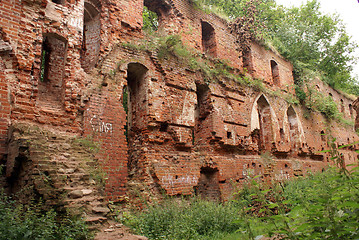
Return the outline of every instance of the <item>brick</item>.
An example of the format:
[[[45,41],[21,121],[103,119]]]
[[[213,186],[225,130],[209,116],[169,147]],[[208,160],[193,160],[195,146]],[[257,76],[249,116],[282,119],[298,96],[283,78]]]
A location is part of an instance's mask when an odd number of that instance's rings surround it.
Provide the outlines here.
[[[118,200],[127,192],[128,179],[151,190],[153,186],[160,186],[170,195],[193,194],[195,187],[202,196],[224,200],[230,196],[232,189],[231,182],[241,183],[250,175],[263,174],[267,179],[282,180],[310,171],[318,171],[328,164],[328,155],[316,153],[328,147],[320,135],[326,128],[323,115],[314,112],[309,120],[303,117],[303,110],[298,106],[291,107],[283,97],[294,94],[293,86],[292,65],[282,57],[255,42],[251,43],[250,52],[244,56],[224,20],[212,14],[207,14],[192,8],[188,1],[173,0],[169,11],[156,1],[146,1],[148,9],[161,12],[160,29],[167,34],[179,34],[185,45],[201,53],[208,59],[216,57],[227,62],[238,73],[263,80],[266,88],[281,93],[279,97],[261,93],[220,76],[218,81],[208,82],[199,71],[193,72],[183,63],[171,57],[164,61],[158,59],[155,52],[137,50],[121,47],[120,42],[150,42],[141,30],[143,1],[112,0],[106,1],[92,0],[103,7],[91,11],[91,17],[87,17],[83,26],[84,6],[82,1],[71,1],[51,14],[39,0],[29,4],[18,1],[1,1],[0,6],[1,39],[13,49],[9,52],[0,52],[0,117],[5,120],[0,126],[0,156],[7,152],[6,140],[7,123],[25,122],[38,125],[40,129],[55,129],[70,135],[74,134],[92,137],[100,146],[100,151],[90,158],[99,162],[108,176],[105,190],[107,199]],[[312,80],[323,94],[331,93],[346,118],[357,119],[357,103],[319,82]],[[333,134],[341,145],[359,140],[354,131],[333,123]],[[46,59],[47,78],[40,80],[42,52],[45,48],[48,52]],[[123,105],[124,85],[129,91],[129,113],[125,112]],[[262,160],[261,153],[268,151],[278,158]],[[356,156],[345,153],[346,162],[353,162]],[[34,153],[44,156],[45,152],[52,153],[50,146],[45,144],[49,149]],[[126,121],[129,125],[127,139],[125,133]],[[215,62],[208,61],[209,66]]]

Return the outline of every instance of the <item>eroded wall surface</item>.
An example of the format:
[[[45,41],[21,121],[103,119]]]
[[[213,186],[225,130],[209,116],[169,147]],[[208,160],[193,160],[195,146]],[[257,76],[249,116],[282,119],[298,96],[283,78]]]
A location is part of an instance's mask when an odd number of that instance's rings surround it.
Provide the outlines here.
[[[357,141],[358,137],[352,127],[328,120],[319,112],[309,112],[300,105],[291,104],[294,92],[294,83],[291,64],[282,57],[254,42],[247,56],[243,56],[241,48],[226,21],[213,14],[207,14],[195,8],[188,0],[147,0],[143,1],[111,0],[66,0],[62,1],[42,0],[0,0],[0,104],[0,153],[6,166],[8,182],[14,182],[15,156],[18,150],[8,144],[16,139],[7,128],[20,122],[83,138],[98,143],[100,149],[89,157],[99,160],[99,166],[104,172],[104,192],[107,199],[117,201],[122,200],[134,186],[149,194],[159,194],[163,189],[168,195],[195,194],[214,200],[227,200],[236,184],[241,185],[247,178],[260,175],[266,180],[282,180],[324,169],[330,163],[329,155],[319,151],[328,149],[327,137],[331,135],[336,138],[336,144],[340,146]],[[197,56],[213,65],[221,59],[231,67],[231,74],[246,77],[251,81],[263,80],[266,91],[262,92],[256,88],[219,75],[215,81],[209,81],[200,70],[191,70],[187,63],[170,56],[160,59],[156,50],[129,47],[153,41],[152,37],[142,31],[142,10],[144,5],[159,15],[159,29],[157,34],[180,35],[182,42]],[[345,118],[354,120],[357,115],[352,100],[319,82],[314,86],[318,91],[333,98]],[[355,162],[357,155],[352,151],[358,146],[351,146],[340,149],[347,163]],[[51,162],[66,163],[66,159],[53,158]],[[59,169],[52,169],[51,175],[62,174]],[[31,133],[17,132],[32,140]],[[66,190],[66,184],[58,187]]]

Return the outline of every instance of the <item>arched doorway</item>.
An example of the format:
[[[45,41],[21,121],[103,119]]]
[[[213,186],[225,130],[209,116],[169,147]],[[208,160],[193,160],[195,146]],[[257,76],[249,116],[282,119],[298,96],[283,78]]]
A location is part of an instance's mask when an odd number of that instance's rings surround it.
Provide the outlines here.
[[[299,125],[297,115],[293,107],[291,105],[287,110],[287,115],[289,126],[289,131],[291,146],[291,150],[293,151],[297,150],[300,146],[299,136],[300,138]]]
[[[260,152],[271,151],[273,147],[274,142],[274,138],[272,124],[272,120],[271,109],[269,104],[267,100],[264,96],[265,95],[261,95],[258,99],[256,103],[257,103],[257,108],[259,124],[259,150]]]

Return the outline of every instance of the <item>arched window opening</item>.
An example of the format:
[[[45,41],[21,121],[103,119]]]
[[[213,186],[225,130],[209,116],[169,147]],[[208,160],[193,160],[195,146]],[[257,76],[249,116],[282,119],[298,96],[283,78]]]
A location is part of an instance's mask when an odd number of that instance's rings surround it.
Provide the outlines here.
[[[127,127],[128,139],[131,144],[131,137],[139,130],[145,127],[144,117],[146,114],[146,95],[147,97],[146,90],[146,82],[145,80],[148,69],[144,65],[137,63],[129,63],[127,71],[127,88],[124,88],[125,93],[127,97]]]
[[[271,113],[270,106],[268,102],[264,96],[262,95],[257,101],[258,112],[258,116],[260,128],[259,135],[259,150],[262,151],[271,151],[274,143],[274,138],[272,126],[272,118]]]
[[[350,117],[353,118],[354,117],[353,114],[353,108],[351,104],[349,104],[349,109]]]
[[[202,84],[198,82],[196,82],[196,91],[197,103],[195,109],[195,127],[194,129],[192,138],[193,144],[201,142],[203,139],[202,134],[203,134],[202,130],[206,129],[207,123],[205,122],[207,118],[210,114],[212,109],[211,100],[210,96],[211,96],[210,90],[207,84]],[[211,134],[215,134],[214,132]],[[199,136],[201,137],[197,137],[197,135]]]
[[[47,104],[55,105],[61,103],[63,91],[62,92],[63,79],[65,63],[67,47],[67,41],[62,37],[56,34],[49,34],[44,36],[42,47],[41,63],[38,90],[39,100]]]
[[[344,115],[345,111],[344,102],[342,98],[340,101],[341,107],[340,105],[341,111]]]
[[[210,92],[209,87],[205,84],[196,84],[197,92],[196,90],[197,100],[197,107],[196,109],[197,117],[199,120],[203,120],[209,115],[210,111],[210,95],[209,97]]]
[[[215,30],[209,23],[202,21],[201,20],[202,34],[202,43],[203,51],[208,54],[208,55],[213,57],[217,57],[217,46],[216,41]]]
[[[271,60],[270,63],[271,67],[271,71],[273,83],[276,86],[280,86],[279,70],[278,65],[274,60]]]
[[[287,111],[287,116],[289,124],[289,131],[291,146],[292,150],[295,150],[299,148],[300,147],[299,136],[299,128],[297,115],[295,111],[292,106],[290,106]]]
[[[146,31],[153,32],[157,31],[158,29],[159,24],[159,20],[158,15],[154,12],[150,10],[145,6],[144,5],[142,17],[143,17],[143,25],[142,29]]]
[[[171,8],[166,1],[158,0],[144,0],[144,5],[142,17],[143,17],[143,25],[142,29],[151,32],[156,31],[160,28],[162,24],[164,19],[166,19]]]
[[[98,0],[86,0],[84,4],[84,14],[83,37],[81,57],[81,65],[84,70],[87,71],[91,70],[96,64],[98,60],[100,50],[101,36],[101,28],[100,13],[101,5]]]

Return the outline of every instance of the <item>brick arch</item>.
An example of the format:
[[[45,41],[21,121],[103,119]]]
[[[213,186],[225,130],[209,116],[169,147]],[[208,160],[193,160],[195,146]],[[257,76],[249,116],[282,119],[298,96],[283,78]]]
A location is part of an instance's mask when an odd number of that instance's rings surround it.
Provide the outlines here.
[[[64,74],[64,70],[66,63],[66,55],[68,43],[66,38],[58,34],[54,33],[45,33],[43,37],[41,55],[41,63],[39,76],[38,93],[38,99],[41,104],[50,105],[53,107],[62,105],[62,103],[64,92],[63,80]]]
[[[258,148],[260,152],[272,151],[275,141],[275,132],[273,128],[273,121],[275,117],[274,113],[266,97],[262,94],[256,98],[252,108],[251,121],[251,129],[252,133],[256,131],[258,135],[257,138]]]
[[[281,85],[280,82],[279,67],[277,62],[273,60],[270,60],[271,74],[272,80],[274,85],[279,87]]]
[[[96,64],[99,58],[99,55],[101,43],[101,10],[102,6],[100,1],[96,0],[85,0],[84,5],[84,16],[83,23],[84,21],[83,30],[83,38],[81,56],[81,65],[84,70],[87,71],[91,70]]]
[[[205,21],[201,21],[202,37],[202,46],[203,52],[207,53],[211,56],[213,57],[217,57],[217,52],[216,33],[214,27],[209,23]]]
[[[167,15],[171,8],[171,7],[168,1],[158,0],[144,0],[144,6],[146,6],[150,11],[155,12],[158,16],[159,18],[164,17]]]
[[[84,3],[84,15],[85,20],[89,20],[94,18],[95,17],[99,14],[101,13],[101,11],[102,5],[100,1],[96,0],[85,0]]]
[[[285,116],[286,120],[283,122],[287,124],[288,140],[290,141],[290,145],[292,152],[294,152],[298,150],[303,147],[303,143],[305,143],[305,138],[303,128],[300,120],[297,113],[294,108],[293,106],[289,106],[286,111]]]

